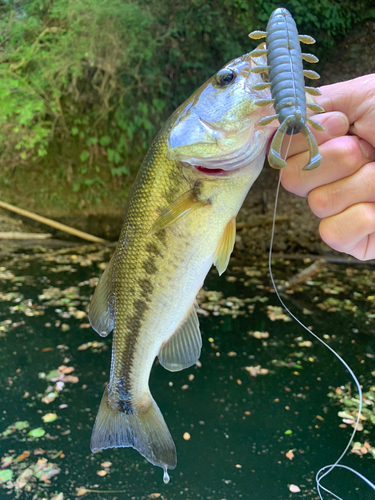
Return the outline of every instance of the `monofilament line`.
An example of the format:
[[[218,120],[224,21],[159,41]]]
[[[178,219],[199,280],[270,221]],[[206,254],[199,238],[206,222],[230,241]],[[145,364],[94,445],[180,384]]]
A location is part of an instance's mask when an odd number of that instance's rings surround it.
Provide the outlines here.
[[[339,360],[348,371],[357,387],[359,399],[359,405],[357,417],[355,423],[354,429],[347,445],[339,457],[334,464],[326,465],[319,470],[316,475],[316,481],[317,489],[320,499],[323,500],[322,491],[326,492],[339,500],[343,499],[323,486],[320,482],[335,468],[340,468],[348,470],[356,475],[366,483],[371,488],[375,491],[375,486],[371,481],[361,474],[350,467],[340,464],[341,461],[348,451],[354,439],[359,423],[362,410],[362,390],[358,380],[354,373],[347,363],[342,359],[338,353],[308,328],[290,311],[281,298],[275,283],[272,272],[272,252],[274,237],[275,225],[278,200],[282,175],[282,171],[280,171],[276,192],[273,216],[268,264],[271,281],[277,297],[282,306],[293,319],[317,340],[333,353],[335,357]],[[286,159],[292,137],[291,135],[285,157]]]

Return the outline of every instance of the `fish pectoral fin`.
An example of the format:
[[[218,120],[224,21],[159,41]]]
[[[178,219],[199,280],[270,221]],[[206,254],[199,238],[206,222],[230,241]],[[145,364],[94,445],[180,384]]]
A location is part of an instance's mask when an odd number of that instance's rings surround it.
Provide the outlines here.
[[[196,186],[179,197],[163,211],[153,224],[149,231],[149,235],[166,228],[184,216],[201,207],[210,203],[209,200],[199,200],[199,191]]]
[[[174,443],[167,426],[161,413],[151,394],[147,394],[147,403],[140,409],[135,408],[133,412],[125,413],[117,408],[112,408],[108,400],[108,386],[104,392],[103,396],[93,430],[91,440],[91,448],[92,452],[96,452],[101,449],[125,447],[133,447],[152,464],[163,468],[165,472],[176,467],[176,451]]]
[[[195,305],[193,305],[177,330],[161,348],[158,355],[160,363],[163,367],[170,371],[179,371],[194,365],[199,358],[202,345],[202,341],[199,326],[199,322]]]
[[[236,230],[236,220],[234,216],[228,222],[221,237],[213,258],[213,262],[217,269],[219,274],[220,275],[224,273],[227,267],[229,262],[230,256],[233,250],[235,242]]]
[[[110,271],[111,263],[108,265],[100,279],[90,303],[88,317],[92,327],[100,336],[105,337],[113,330],[114,324],[113,314],[110,311],[108,301],[110,293],[110,285],[111,273]]]

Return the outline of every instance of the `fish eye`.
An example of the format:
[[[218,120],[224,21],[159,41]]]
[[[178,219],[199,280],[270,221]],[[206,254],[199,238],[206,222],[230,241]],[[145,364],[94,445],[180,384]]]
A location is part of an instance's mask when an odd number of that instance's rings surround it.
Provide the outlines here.
[[[268,84],[269,80],[269,75],[268,71],[266,71],[260,74],[260,75],[263,81],[263,82],[267,82]]]
[[[229,69],[226,68],[221,70],[215,75],[214,80],[214,85],[218,87],[224,87],[229,85],[233,83],[234,82],[237,75],[236,74],[233,70]]]

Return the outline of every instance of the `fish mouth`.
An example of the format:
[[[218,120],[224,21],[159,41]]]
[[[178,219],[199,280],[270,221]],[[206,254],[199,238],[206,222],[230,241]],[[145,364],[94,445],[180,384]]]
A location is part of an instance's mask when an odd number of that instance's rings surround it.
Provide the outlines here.
[[[213,176],[228,176],[228,171],[223,169],[215,168],[209,168],[197,165],[191,165],[198,171],[206,175]]]
[[[246,167],[254,161],[261,153],[265,146],[264,134],[270,134],[261,130],[256,131],[238,148],[207,157],[206,158],[201,156],[193,157],[184,156],[179,158],[183,162],[192,166],[198,171],[207,175],[224,176],[230,175]]]

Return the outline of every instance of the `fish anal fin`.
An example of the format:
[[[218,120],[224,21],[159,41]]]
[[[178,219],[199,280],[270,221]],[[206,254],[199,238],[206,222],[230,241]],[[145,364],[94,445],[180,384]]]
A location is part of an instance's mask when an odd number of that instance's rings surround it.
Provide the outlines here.
[[[202,342],[199,327],[199,322],[196,311],[195,304],[190,309],[179,327],[166,343],[161,348],[158,357],[161,365],[169,371],[179,371],[194,365],[199,358],[201,352]]]
[[[111,272],[110,270],[111,264],[108,265],[100,279],[90,303],[88,317],[92,327],[100,336],[105,337],[113,330],[114,322],[113,314],[111,313],[109,303]]]
[[[143,404],[138,412],[135,408],[133,412],[125,413],[116,408],[112,408],[108,400],[108,386],[104,392],[93,430],[91,441],[91,451],[95,452],[102,449],[125,447],[133,447],[153,465],[161,467],[166,471],[168,469],[175,469],[177,461],[175,445],[162,415],[157,405],[150,394],[147,394],[148,404]]]
[[[199,199],[199,189],[195,187],[180,196],[170,205],[163,211],[153,224],[149,231],[149,235],[166,228],[181,218],[195,210],[210,203],[209,200],[203,200]]]
[[[230,256],[233,250],[235,242],[236,230],[236,220],[234,216],[228,222],[221,237],[213,258],[213,262],[217,269],[219,274],[220,275],[224,273],[227,267],[229,262]]]

